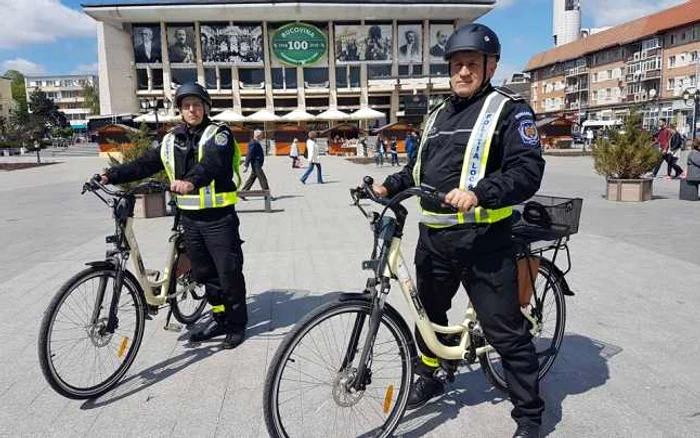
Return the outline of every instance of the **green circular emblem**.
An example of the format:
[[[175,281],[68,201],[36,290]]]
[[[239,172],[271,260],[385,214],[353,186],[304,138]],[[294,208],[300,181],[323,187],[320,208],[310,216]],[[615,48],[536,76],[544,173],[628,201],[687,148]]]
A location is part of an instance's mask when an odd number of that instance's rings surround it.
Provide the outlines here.
[[[302,66],[314,63],[323,57],[327,50],[327,37],[321,30],[312,25],[297,22],[285,25],[279,28],[274,34],[271,40],[272,51],[279,60],[286,64],[297,66]]]

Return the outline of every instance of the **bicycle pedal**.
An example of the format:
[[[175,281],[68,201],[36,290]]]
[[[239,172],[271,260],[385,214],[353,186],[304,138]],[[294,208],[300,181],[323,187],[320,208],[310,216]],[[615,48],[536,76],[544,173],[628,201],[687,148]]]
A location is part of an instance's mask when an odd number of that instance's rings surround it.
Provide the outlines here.
[[[171,322],[166,324],[163,328],[167,331],[179,332],[182,331],[183,326],[180,324],[173,322]]]

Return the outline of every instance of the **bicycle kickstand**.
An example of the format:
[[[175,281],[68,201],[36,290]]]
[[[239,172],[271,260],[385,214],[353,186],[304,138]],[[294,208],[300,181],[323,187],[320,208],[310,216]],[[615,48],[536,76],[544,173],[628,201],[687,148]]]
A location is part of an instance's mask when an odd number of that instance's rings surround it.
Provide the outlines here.
[[[174,322],[170,322],[172,315],[172,308],[169,308],[168,313],[166,318],[166,322],[164,326],[164,330],[178,332],[182,330],[182,325]]]

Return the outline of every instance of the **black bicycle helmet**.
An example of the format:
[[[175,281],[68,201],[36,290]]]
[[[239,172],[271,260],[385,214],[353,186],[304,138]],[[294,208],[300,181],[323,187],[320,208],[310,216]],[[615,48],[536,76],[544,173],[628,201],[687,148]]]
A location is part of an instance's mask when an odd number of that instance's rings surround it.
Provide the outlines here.
[[[195,82],[190,82],[182,85],[176,90],[175,97],[175,104],[177,108],[180,108],[183,99],[188,96],[196,96],[200,98],[204,103],[211,107],[212,103],[211,98],[209,94],[204,87],[199,84]]]
[[[476,23],[471,23],[461,27],[451,34],[446,44],[444,57],[447,61],[455,53],[461,51],[475,51],[483,54],[487,56],[493,56],[500,59],[501,47],[498,37],[495,32],[488,27],[484,25]]]

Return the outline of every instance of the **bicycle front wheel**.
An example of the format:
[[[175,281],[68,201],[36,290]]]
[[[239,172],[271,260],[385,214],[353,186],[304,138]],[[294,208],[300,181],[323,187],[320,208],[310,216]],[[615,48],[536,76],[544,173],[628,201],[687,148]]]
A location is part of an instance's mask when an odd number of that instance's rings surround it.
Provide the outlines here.
[[[539,364],[538,378],[541,380],[551,368],[559,351],[564,335],[566,315],[563,280],[549,260],[539,257],[539,263],[538,274],[534,281],[535,291],[528,310],[538,323],[538,329],[534,335],[533,340]],[[501,357],[495,350],[480,357],[481,367],[493,385],[503,391],[507,391],[507,385]],[[540,304],[536,309],[535,295],[541,300]]]
[[[412,379],[412,358],[416,350],[411,335],[398,313],[388,306],[382,317],[370,355],[365,389],[360,391],[352,390],[348,384],[354,377],[369,329],[371,306],[369,301],[354,300],[332,302],[322,306],[299,321],[279,347],[267,375],[264,392],[264,412],[268,433],[273,437],[387,437],[395,429],[404,412]],[[349,353],[353,358],[352,362],[342,366]]]
[[[51,387],[61,395],[74,399],[84,399],[96,397],[111,389],[125,374],[133,362],[143,337],[145,318],[143,296],[141,291],[129,275],[124,275],[117,312],[118,327],[111,333],[106,330],[109,317],[109,309],[113,294],[116,271],[110,268],[91,267],[82,271],[66,282],[53,298],[43,317],[40,329],[38,347],[40,365],[44,376]]]

